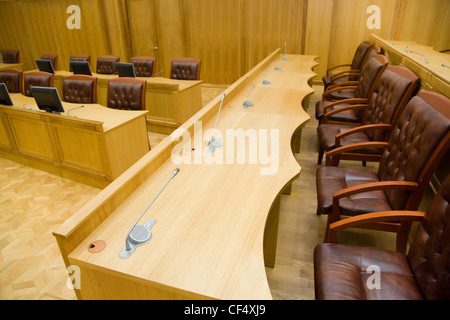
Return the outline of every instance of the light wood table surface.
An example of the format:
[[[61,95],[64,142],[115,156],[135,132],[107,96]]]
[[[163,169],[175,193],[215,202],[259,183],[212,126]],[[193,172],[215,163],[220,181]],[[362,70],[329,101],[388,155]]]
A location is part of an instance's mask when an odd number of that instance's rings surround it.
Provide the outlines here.
[[[272,299],[264,266],[274,266],[276,254],[280,195],[300,174],[300,166],[293,155],[291,143],[294,136],[310,118],[302,107],[302,100],[314,92],[307,81],[316,75],[310,70],[316,65],[315,56],[288,55],[289,61],[280,62],[281,71],[273,73],[271,63],[281,55],[279,48],[227,89],[216,131],[223,133],[224,145],[208,157],[204,152],[220,106],[221,95],[216,98],[111,184],[54,232],[66,266],[80,267],[81,289],[74,289],[79,299]],[[153,237],[147,244],[137,247],[135,252],[126,259],[120,259],[119,254],[124,246],[126,237],[132,225],[169,178],[175,168],[181,169],[138,223],[142,224],[150,218],[158,220],[152,230]],[[259,158],[254,162],[248,155],[243,162],[238,156],[240,151],[227,153],[228,144],[237,143],[234,134],[237,130],[260,133],[255,144],[247,141],[245,150],[249,155],[252,148],[260,148],[261,137],[266,137],[271,146],[267,153],[280,162],[270,171],[271,164]],[[107,245],[101,252],[92,253],[87,250],[97,240],[103,240]],[[245,110],[241,105],[254,83],[255,87],[248,98],[255,105]],[[182,153],[185,157],[183,163],[176,163],[172,155]],[[263,87],[261,83],[268,71],[271,86]],[[188,131],[192,139],[183,140]]]

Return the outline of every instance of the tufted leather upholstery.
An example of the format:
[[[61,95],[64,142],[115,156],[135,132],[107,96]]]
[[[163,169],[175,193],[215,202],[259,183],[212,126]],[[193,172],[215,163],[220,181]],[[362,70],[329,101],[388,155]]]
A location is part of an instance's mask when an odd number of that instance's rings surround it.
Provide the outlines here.
[[[450,247],[450,175],[443,183],[440,189],[434,198],[413,238],[408,255],[369,247],[361,247],[341,244],[327,243],[317,245],[314,251],[314,264],[315,296],[317,300],[345,300],[349,299],[360,300],[417,300],[421,299],[434,300],[450,300],[450,261],[449,257]],[[369,289],[366,282],[373,272],[368,272],[368,266],[379,266],[381,272],[379,289]]]
[[[152,57],[142,56],[140,57],[132,57],[130,60],[133,64],[135,68],[135,72],[137,77],[150,77],[154,74],[155,68],[155,61],[156,59]]]
[[[50,60],[52,64],[54,70],[57,70],[58,55],[56,54],[42,54],[41,57],[41,59]]]
[[[361,125],[382,124],[389,124],[396,120],[412,96],[416,94],[420,87],[420,78],[406,67],[398,66],[388,66],[381,75],[370,94],[367,107],[364,108]],[[336,136],[341,133],[354,128],[355,124],[341,124],[321,123],[317,129],[320,144],[319,157],[319,164],[322,157],[323,151],[329,151],[336,148]],[[363,131],[343,137],[340,141],[340,145],[347,145],[358,142],[379,141],[385,141],[387,137],[387,130],[372,130],[370,131]],[[379,153],[379,150],[360,150],[360,153]]]
[[[372,43],[368,41],[364,41],[358,45],[351,63],[349,67],[351,71],[352,70],[358,71],[362,69],[363,63],[367,53],[371,51],[369,50],[374,47]],[[323,76],[322,78],[324,85],[325,90],[329,85],[333,84],[332,81],[332,76],[328,70],[327,73],[325,76]],[[358,76],[351,76],[342,80],[349,81],[353,81],[358,80]]]
[[[141,79],[133,78],[122,77],[122,78],[113,79],[108,81],[107,107],[116,109],[127,110],[146,110],[145,101],[146,81]]]
[[[53,75],[52,73],[37,71],[35,72],[26,72],[23,77],[24,79],[24,95],[28,96],[32,96],[30,89],[31,86],[53,87]]]
[[[99,74],[116,74],[117,70],[116,63],[120,61],[120,59],[118,56],[110,55],[106,55],[104,56],[98,56],[97,61],[97,67],[96,72]]]
[[[63,101],[74,103],[96,103],[97,99],[96,94],[97,82],[97,78],[92,76],[79,74],[81,75],[76,75],[68,76],[64,77],[63,82]]]
[[[391,134],[390,138],[382,154],[377,173],[355,169],[324,166],[317,169],[316,180],[318,207],[318,214],[329,214],[329,223],[339,220],[341,216],[354,216],[362,213],[403,209],[416,210],[425,189],[439,161],[449,148],[450,142],[450,100],[442,95],[422,90],[419,94],[411,99],[403,111]],[[406,190],[378,190],[365,193],[359,193],[340,199],[338,211],[332,210],[334,194],[346,188],[358,186],[367,183],[381,181],[411,181],[416,182],[418,186],[413,192]]]
[[[354,98],[367,98],[374,88],[378,79],[386,68],[388,64],[388,59],[383,55],[374,55],[364,66],[361,72],[361,76],[357,86],[352,89],[344,89],[330,94],[339,96],[338,100]],[[359,112],[351,111],[349,112],[345,112],[332,117],[332,120],[350,122],[359,122],[361,114]],[[326,100],[316,102],[316,119],[321,120],[324,114],[324,108],[332,103]],[[349,104],[340,104],[326,110],[330,111]]]
[[[18,50],[3,50],[2,53],[3,63],[20,63],[20,51]]]
[[[4,70],[0,70],[0,83],[5,83],[6,86],[10,94],[11,93],[22,93],[23,72],[15,69],[2,69]]]
[[[171,61],[171,72],[170,79],[189,80],[200,80],[200,72],[201,60],[196,59],[192,58],[176,58]]]

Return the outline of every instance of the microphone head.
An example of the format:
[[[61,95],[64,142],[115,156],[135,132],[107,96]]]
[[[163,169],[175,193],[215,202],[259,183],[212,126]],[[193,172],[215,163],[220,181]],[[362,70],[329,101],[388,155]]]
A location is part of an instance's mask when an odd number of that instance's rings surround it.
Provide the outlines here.
[[[178,168],[177,168],[173,171],[172,176],[173,177],[177,174],[179,174],[177,173],[181,170]]]

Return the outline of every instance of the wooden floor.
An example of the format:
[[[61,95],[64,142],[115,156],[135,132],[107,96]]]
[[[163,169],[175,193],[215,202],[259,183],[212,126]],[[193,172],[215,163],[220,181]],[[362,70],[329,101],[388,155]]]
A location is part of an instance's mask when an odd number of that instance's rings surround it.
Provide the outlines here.
[[[75,299],[75,293],[66,287],[67,274],[55,240],[51,232],[97,194],[100,190],[9,161],[0,158],[0,300],[27,299],[35,300],[44,299]],[[322,88],[317,85],[315,94],[311,97],[308,112],[311,116],[311,120],[303,130],[301,152],[295,156],[302,168],[301,176],[293,183],[291,195],[282,195],[277,255],[275,268],[265,268],[274,299],[314,299],[313,248],[322,241],[326,216],[316,216],[315,172],[317,168],[317,151],[316,122],[314,118],[314,104],[320,97]],[[351,231],[340,234],[339,242],[374,245],[389,249],[395,248],[394,237],[389,234],[378,236],[367,232]],[[202,92],[205,104],[223,91],[224,87],[204,86]],[[166,136],[149,133],[152,148]],[[366,170],[376,170],[374,166],[367,165]]]

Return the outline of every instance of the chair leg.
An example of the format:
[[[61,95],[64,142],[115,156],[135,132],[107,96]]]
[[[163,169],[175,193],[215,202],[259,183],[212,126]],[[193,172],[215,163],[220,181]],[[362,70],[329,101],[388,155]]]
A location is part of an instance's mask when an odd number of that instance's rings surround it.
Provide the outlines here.
[[[412,222],[403,222],[401,225],[399,232],[397,233],[396,246],[396,250],[397,252],[406,253],[406,249],[409,235],[411,230]]]
[[[319,165],[322,164],[322,161],[324,153],[324,149],[320,144],[319,149],[318,156],[318,160],[317,162]]]

